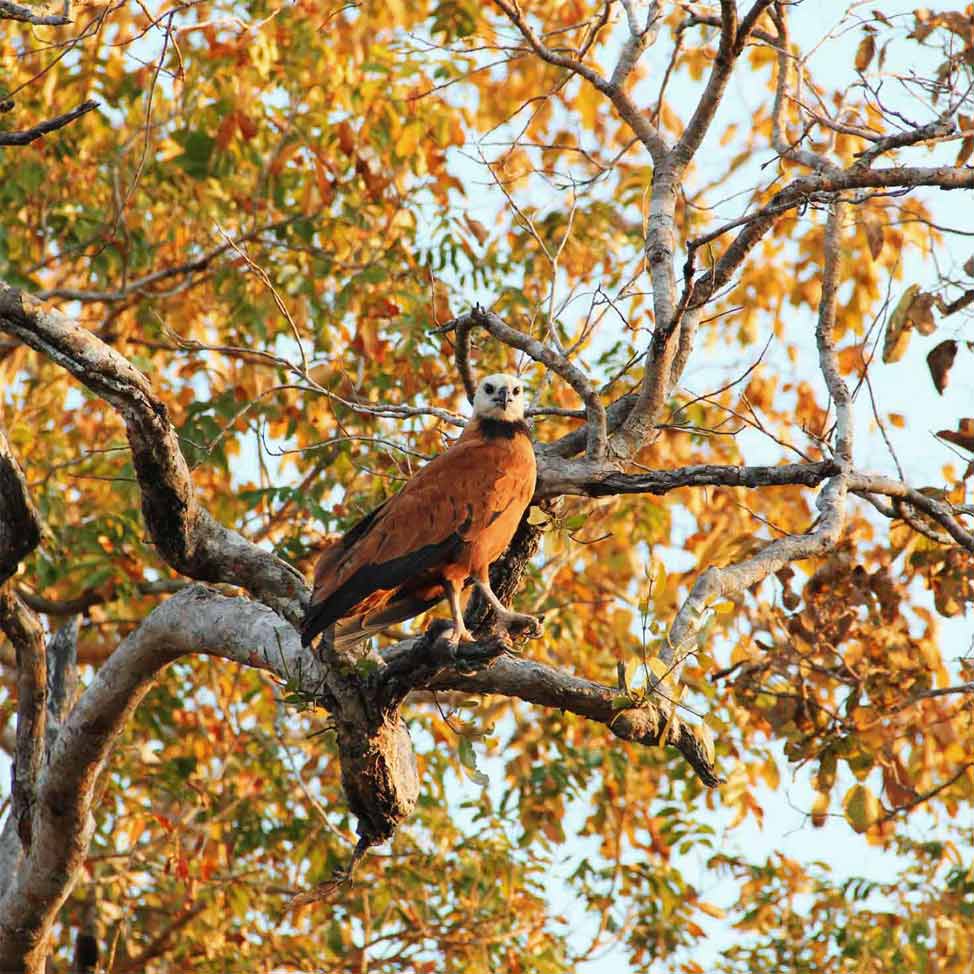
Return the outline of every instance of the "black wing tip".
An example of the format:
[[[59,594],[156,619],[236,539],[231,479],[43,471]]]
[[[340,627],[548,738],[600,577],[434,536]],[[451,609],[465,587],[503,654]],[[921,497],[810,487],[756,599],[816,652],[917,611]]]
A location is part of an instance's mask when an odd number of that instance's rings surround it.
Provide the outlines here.
[[[306,648],[310,647],[313,641],[327,628],[331,621],[323,611],[325,603],[309,607],[303,620],[300,632],[302,646]]]

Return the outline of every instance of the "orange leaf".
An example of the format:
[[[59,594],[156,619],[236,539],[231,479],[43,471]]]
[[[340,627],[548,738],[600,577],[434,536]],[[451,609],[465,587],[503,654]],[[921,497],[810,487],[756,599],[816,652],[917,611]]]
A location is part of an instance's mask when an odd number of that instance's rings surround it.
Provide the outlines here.
[[[231,112],[224,116],[217,130],[215,140],[217,145],[221,150],[226,148],[229,144],[233,136],[234,131],[237,126],[236,112]]]
[[[895,806],[907,805],[916,798],[916,791],[910,783],[908,772],[899,760],[895,758],[893,766],[883,766],[883,782],[884,790],[890,802]]]
[[[872,215],[867,215],[864,220],[864,229],[871,256],[875,260],[878,258],[882,250],[884,242],[884,231],[883,226],[879,219]]]
[[[838,361],[839,369],[842,374],[849,374],[857,371],[864,366],[864,357],[865,343],[861,343],[841,349],[838,353]]]
[[[352,155],[356,144],[355,134],[348,122],[344,121],[337,126],[336,131],[340,148],[343,153],[347,155]]]
[[[955,166],[963,166],[974,152],[974,138],[968,137],[963,140],[955,162]]]
[[[258,125],[245,112],[237,111],[235,115],[237,123],[240,133],[245,140],[249,141],[254,138],[258,130]]]
[[[464,221],[467,227],[477,240],[481,247],[488,238],[489,234],[483,224],[471,218],[466,214],[464,214]]]

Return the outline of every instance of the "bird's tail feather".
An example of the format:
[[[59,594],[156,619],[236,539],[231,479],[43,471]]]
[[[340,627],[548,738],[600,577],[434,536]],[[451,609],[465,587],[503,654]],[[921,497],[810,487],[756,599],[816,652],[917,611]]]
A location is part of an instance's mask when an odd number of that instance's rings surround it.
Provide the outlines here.
[[[444,597],[422,598],[414,595],[402,598],[390,603],[378,610],[347,617],[338,621],[333,628],[332,645],[339,651],[350,649],[390,626],[420,614],[437,604]]]

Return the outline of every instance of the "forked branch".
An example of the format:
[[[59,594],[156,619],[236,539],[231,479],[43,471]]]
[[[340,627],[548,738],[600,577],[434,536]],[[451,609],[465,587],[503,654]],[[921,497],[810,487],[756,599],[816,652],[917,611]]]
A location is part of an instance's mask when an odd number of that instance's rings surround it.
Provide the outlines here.
[[[758,583],[791,561],[820,556],[831,550],[839,540],[845,521],[845,507],[852,467],[853,436],[850,393],[839,371],[834,341],[835,310],[839,283],[838,271],[844,205],[837,199],[830,208],[826,229],[822,295],[820,303],[816,336],[820,367],[836,410],[835,474],[827,481],[816,502],[819,513],[818,523],[804,535],[789,535],[774,541],[750,558],[723,568],[712,566],[699,577],[671,625],[667,642],[659,656],[678,672],[684,660],[695,648],[696,637],[706,620],[706,609],[716,599],[738,594]]]

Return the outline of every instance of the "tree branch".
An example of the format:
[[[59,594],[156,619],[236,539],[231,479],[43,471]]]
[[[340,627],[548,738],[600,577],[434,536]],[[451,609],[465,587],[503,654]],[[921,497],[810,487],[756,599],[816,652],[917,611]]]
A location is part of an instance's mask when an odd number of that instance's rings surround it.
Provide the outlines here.
[[[160,605],[117,647],[82,694],[64,723],[38,784],[30,852],[0,901],[0,970],[20,970],[41,956],[50,927],[81,869],[93,831],[91,811],[98,776],[127,720],[165,667],[183,655],[199,653],[270,671],[296,691],[333,709],[336,701],[320,695],[330,677],[326,665],[302,646],[297,631],[266,606],[242,599],[224,597],[202,585],[191,586]],[[384,667],[371,682],[373,705],[379,708],[396,680],[392,703],[411,690],[427,687],[513,695],[545,706],[560,707],[607,724],[620,738],[649,745],[657,743],[669,719],[658,703],[649,701],[627,710],[612,709],[620,691],[572,677],[542,665],[522,660],[501,659],[482,673],[459,673],[439,651],[445,644],[428,635],[398,645],[387,652]],[[717,776],[690,728],[673,717],[668,741],[681,750],[708,785],[716,784]],[[463,647],[462,661],[489,660],[504,649],[493,637]],[[343,781],[351,804],[363,782],[348,782],[343,752]],[[412,754],[400,750],[392,752],[411,765]],[[420,658],[427,660],[426,670],[411,665]]]
[[[728,282],[750,252],[781,215],[790,210],[813,201],[824,200],[837,193],[858,189],[911,188],[922,186],[934,186],[947,191],[974,188],[974,169],[949,167],[889,167],[878,169],[853,167],[844,170],[812,173],[798,178],[773,196],[766,206],[756,213],[732,222],[717,232],[707,235],[707,239],[713,239],[730,229],[745,224],[740,233],[711,268],[698,276],[694,282],[688,305],[692,309],[703,305]]]
[[[818,556],[832,549],[839,539],[845,520],[845,503],[851,473],[852,455],[851,396],[839,372],[834,343],[834,328],[843,209],[843,204],[836,202],[831,208],[826,229],[822,295],[816,334],[821,369],[836,409],[836,462],[839,469],[822,490],[816,502],[820,515],[817,525],[803,536],[789,535],[772,542],[751,558],[723,568],[709,567],[697,580],[673,621],[660,657],[678,673],[683,661],[693,650],[697,635],[702,627],[708,606],[716,599],[745,591],[791,561]]]
[[[61,727],[69,713],[77,686],[77,653],[80,624],[80,617],[74,616],[65,622],[54,634],[47,646],[47,690],[46,753],[52,751]]]
[[[537,444],[537,450],[548,457],[570,458],[585,449],[589,433],[587,424],[561,437],[557,441]],[[638,391],[633,391],[625,394],[611,403],[606,410],[607,432],[611,435],[622,425],[638,399]]]
[[[869,148],[858,154],[858,159],[855,165],[861,167],[870,166],[875,159],[884,154],[893,150],[948,136],[954,133],[957,127],[953,119],[943,119],[889,136],[877,139]]]
[[[443,671],[427,685],[429,689],[500,694],[543,706],[565,710],[605,725],[620,739],[648,746],[672,746],[678,749],[706,786],[713,787],[720,783],[712,762],[690,726],[674,714],[666,740],[661,738],[669,720],[670,704],[660,699],[641,701],[637,706],[621,709],[617,706],[622,691],[618,688],[606,686],[566,674],[542,663],[504,655],[483,671],[466,674],[453,669]]]
[[[14,594],[8,584],[0,588],[0,627],[15,649],[17,665],[17,716],[16,749],[12,771],[12,816],[25,853],[29,851],[32,841],[32,820],[38,779],[45,756],[45,727],[47,715],[47,671],[43,631],[38,620]]]
[[[0,628],[14,647],[17,666],[17,721],[16,744],[12,774],[12,804],[9,818],[24,850],[31,845],[31,817],[34,806],[37,778],[44,759],[47,684],[46,661],[42,630],[36,617],[16,596],[7,581],[17,570],[20,563],[40,542],[39,515],[30,500],[24,475],[12,454],[5,436],[0,431]],[[15,859],[17,855],[11,852],[8,857]]]
[[[683,134],[672,152],[678,171],[682,174],[698,148],[711,123],[722,98],[738,55],[743,48],[738,46],[737,30],[738,26],[736,0],[720,0],[721,14],[721,31],[719,47],[705,89]],[[769,5],[770,0],[757,0],[756,9]]]
[[[45,615],[62,617],[82,614],[92,607],[109,603],[115,600],[118,596],[116,583],[112,582],[104,586],[86,590],[74,597],[62,600],[51,599],[23,588],[17,588],[17,594],[26,606],[34,611]],[[177,579],[163,579],[155,581],[137,583],[135,588],[141,595],[175,594],[191,583]]]
[[[494,0],[495,4],[518,29],[539,58],[550,64],[564,69],[582,78],[609,98],[622,118],[643,144],[657,164],[668,154],[669,148],[657,127],[641,112],[618,84],[614,84],[587,65],[569,56],[550,50],[530,27],[517,5],[509,0]]]
[[[16,573],[20,562],[40,543],[40,519],[37,511],[30,500],[24,475],[12,454],[8,441],[0,430],[0,585]]]
[[[176,570],[195,579],[240,585],[296,623],[300,620],[307,594],[304,578],[291,566],[217,522],[198,502],[188,469],[163,403],[156,397],[148,380],[123,357],[73,321],[20,291],[0,282],[0,327],[51,359],[115,408],[124,420],[142,495],[142,508],[148,529],[161,556]]]
[[[900,500],[930,517],[942,526],[958,545],[974,553],[974,533],[966,530],[956,520],[954,511],[951,506],[903,483],[881,475],[862,473],[851,473],[849,480],[850,489],[861,495],[878,494]]]
[[[781,157],[795,163],[806,166],[817,171],[837,171],[837,167],[821,154],[798,147],[808,130],[794,143],[789,143],[783,118],[786,101],[793,98],[792,84],[793,56],[790,50],[790,43],[785,6],[780,0],[775,0],[773,18],[778,32],[777,47],[777,75],[772,113],[772,145]]]
[[[625,474],[610,469],[589,478],[580,477],[573,482],[563,479],[550,487],[546,483],[539,486],[538,494],[545,497],[563,494],[598,497],[626,494],[646,493],[659,496],[685,487],[716,486],[756,488],[771,486],[800,485],[813,487],[836,473],[838,468],[833,461],[828,460],[815,463],[772,466],[722,465],[698,465],[668,470],[656,470],[638,474]]]
[[[660,14],[658,0],[654,0],[649,4],[644,23],[641,28],[638,22],[632,0],[622,0],[626,14],[629,35],[624,43],[609,82],[611,86],[621,89],[625,84],[645,50],[655,42],[662,20]]]
[[[82,867],[94,827],[91,809],[96,780],[120,732],[158,673],[179,656],[199,651],[276,672],[283,680],[294,674],[311,686],[320,681],[320,669],[314,658],[302,648],[296,630],[267,607],[240,599],[225,599],[197,584],[158,606],[103,664],[66,719],[38,783],[30,851],[0,902],[0,970],[30,970],[46,949],[47,932]]]
[[[69,18],[59,15],[42,15],[36,13],[28,7],[15,3],[10,0],[0,0],[0,19],[8,19],[31,24],[37,26],[61,26],[73,23]]]
[[[34,292],[34,297],[43,300],[55,298],[86,303],[110,303],[122,301],[134,294],[142,293],[153,284],[173,277],[195,273],[204,270],[216,259],[232,248],[269,232],[276,231],[294,222],[300,217],[294,216],[252,230],[209,250],[198,258],[153,272],[129,282],[125,286],[113,291],[96,291],[68,288],[52,288]]]
[[[20,132],[0,132],[0,146],[22,146],[27,145],[46,134],[57,130],[61,128],[90,111],[98,107],[98,102],[89,99],[81,105],[69,112],[52,119],[42,122],[31,128]],[[69,23],[70,21],[58,19],[62,23]]]

